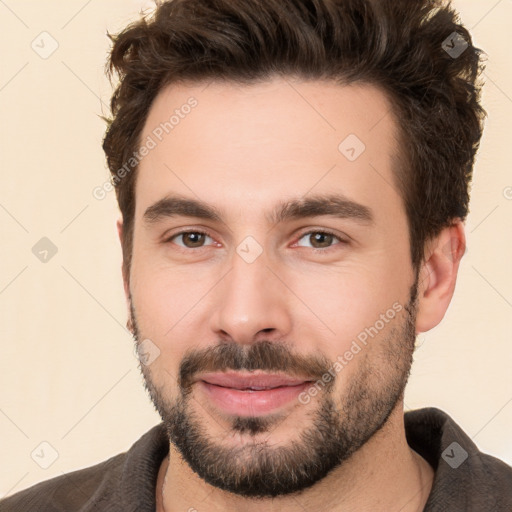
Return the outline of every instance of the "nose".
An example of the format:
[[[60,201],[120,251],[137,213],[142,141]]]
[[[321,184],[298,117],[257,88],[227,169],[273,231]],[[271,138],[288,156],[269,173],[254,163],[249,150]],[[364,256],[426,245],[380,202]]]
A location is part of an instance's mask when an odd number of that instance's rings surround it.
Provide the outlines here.
[[[243,344],[250,344],[262,340],[272,341],[287,337],[290,332],[292,325],[290,306],[292,302],[291,292],[278,276],[279,272],[270,267],[264,251],[255,261],[249,263],[235,252],[233,256],[231,269],[225,277],[215,288],[215,296],[212,302],[215,308],[210,320],[212,329],[218,338]]]

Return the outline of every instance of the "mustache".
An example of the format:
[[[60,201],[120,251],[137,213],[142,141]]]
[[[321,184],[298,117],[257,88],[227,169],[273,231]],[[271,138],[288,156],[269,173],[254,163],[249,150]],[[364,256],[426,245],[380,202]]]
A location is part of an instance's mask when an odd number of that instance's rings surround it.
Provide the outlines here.
[[[285,373],[290,376],[305,377],[309,380],[319,380],[326,374],[332,365],[328,359],[320,355],[305,356],[293,354],[287,345],[277,342],[261,341],[248,346],[242,346],[234,342],[228,343],[224,342],[217,345],[200,350],[189,350],[185,355],[180,365],[178,379],[178,383],[183,392],[188,392],[197,373],[247,370],[252,371],[259,370],[271,372]],[[334,385],[334,378],[324,386],[328,389]]]

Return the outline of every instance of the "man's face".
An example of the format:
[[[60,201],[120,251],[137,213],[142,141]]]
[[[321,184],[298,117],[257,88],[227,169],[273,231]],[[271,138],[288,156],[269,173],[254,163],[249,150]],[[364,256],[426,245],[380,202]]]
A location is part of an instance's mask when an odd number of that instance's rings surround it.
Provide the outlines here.
[[[410,368],[415,336],[415,276],[410,263],[407,221],[403,203],[394,185],[391,157],[397,148],[396,127],[384,94],[372,86],[278,80],[246,87],[228,83],[174,85],[167,88],[154,101],[140,140],[150,148],[138,167],[133,253],[129,287],[132,324],[141,349],[150,353],[149,364],[141,366],[148,390],[169,431],[173,444],[196,473],[209,483],[244,496],[275,496],[297,491],[315,483],[348,458],[384,425],[401,401]]]

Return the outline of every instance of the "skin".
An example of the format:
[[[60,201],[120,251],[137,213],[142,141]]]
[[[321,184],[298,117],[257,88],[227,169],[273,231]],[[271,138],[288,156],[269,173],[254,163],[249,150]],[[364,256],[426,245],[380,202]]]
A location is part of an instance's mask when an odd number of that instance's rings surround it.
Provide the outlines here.
[[[347,351],[358,334],[396,303],[406,305],[416,276],[410,260],[407,221],[401,197],[394,186],[391,156],[398,149],[396,123],[385,95],[375,86],[361,84],[346,86],[325,82],[276,78],[261,84],[242,86],[231,83],[174,84],[164,89],[153,103],[142,134],[142,141],[192,95],[199,103],[140,163],[137,176],[133,256],[129,275],[123,275],[129,313],[135,312],[140,336],[157,344],[161,355],[144,370],[146,376],[170,402],[179,397],[177,378],[181,362],[188,349],[203,350],[225,339],[246,348],[259,341],[285,342],[294,354],[306,356],[321,354],[331,361]],[[432,467],[406,444],[402,395],[381,429],[336,469],[300,494],[260,500],[239,496],[208,484],[191,469],[173,444],[159,471],[156,494],[158,512],[187,511],[295,511],[299,510],[362,511],[422,511],[435,477]],[[415,333],[426,332],[441,322],[453,295],[459,263],[465,247],[464,227],[458,219],[426,245],[425,261],[419,270],[417,307],[414,318]],[[375,220],[372,225],[325,215],[270,224],[266,216],[279,201],[335,191],[371,209]],[[392,366],[380,364],[392,329],[404,325],[405,311],[401,312],[344,368],[333,384],[332,396],[339,408],[350,384],[356,382],[364,364],[373,364],[383,372],[366,383],[372,392],[393,372]],[[225,448],[247,447],[260,438],[230,431],[230,419],[211,406],[195,385],[190,406],[208,435]],[[222,222],[177,215],[149,225],[143,218],[145,210],[169,193],[205,202],[221,211]],[[286,405],[281,419],[270,431],[259,434],[273,446],[289,446],[299,441],[300,426],[311,426],[311,415],[318,409],[324,394],[320,393],[306,405],[296,402]],[[367,147],[352,163],[337,148],[349,134],[356,134]],[[182,228],[209,232],[202,249],[186,247],[184,237],[168,238]],[[329,229],[349,244],[334,238],[330,246],[315,253],[308,231]],[[249,264],[235,250],[248,235],[260,245],[262,254]],[[124,227],[119,219],[118,230],[122,240]],[[404,362],[413,351],[404,348]]]

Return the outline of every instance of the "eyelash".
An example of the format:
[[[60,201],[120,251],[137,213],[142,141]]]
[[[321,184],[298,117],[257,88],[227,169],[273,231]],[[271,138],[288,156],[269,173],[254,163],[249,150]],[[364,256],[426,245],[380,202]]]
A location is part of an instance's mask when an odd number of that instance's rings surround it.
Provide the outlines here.
[[[332,236],[339,241],[339,244],[335,244],[329,247],[324,249],[314,248],[309,248],[316,254],[320,253],[324,254],[328,252],[332,249],[335,249],[336,245],[347,244],[349,243],[348,240],[343,239],[335,233],[331,231],[324,229],[316,229],[301,233],[297,239],[296,243],[306,236],[313,234],[321,234],[328,235]],[[214,239],[207,231],[199,230],[192,230],[188,229],[175,233],[171,236],[164,240],[164,243],[168,243],[173,241],[177,237],[184,234],[191,234],[189,233],[204,235]],[[188,248],[182,247],[178,245],[179,248],[184,251],[197,250],[203,249],[206,247],[204,246],[196,248]]]

